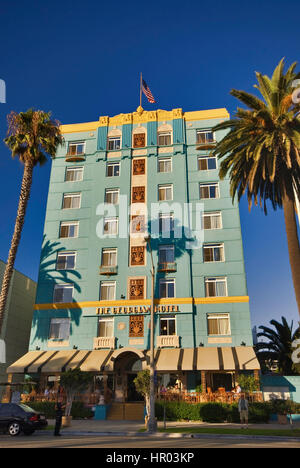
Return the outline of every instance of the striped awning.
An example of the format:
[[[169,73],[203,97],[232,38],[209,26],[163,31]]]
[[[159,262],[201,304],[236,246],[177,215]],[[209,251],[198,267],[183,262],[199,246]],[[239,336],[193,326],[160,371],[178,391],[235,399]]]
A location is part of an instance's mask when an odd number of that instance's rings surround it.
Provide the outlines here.
[[[240,346],[242,347],[219,347],[175,348],[156,349],[155,353],[156,371],[161,372],[188,371],[221,371],[258,370],[260,366],[252,347]],[[122,356],[121,350],[112,350],[104,349],[91,351],[85,350],[43,351],[33,351],[29,352],[13,364],[8,367],[7,374],[42,373],[48,374],[55,373],[60,373],[72,369],[80,368],[82,371],[91,372],[113,371],[115,359]],[[136,350],[137,357],[145,356],[145,362],[149,363],[149,350],[146,351]],[[123,353],[134,352],[133,348],[122,348]]]

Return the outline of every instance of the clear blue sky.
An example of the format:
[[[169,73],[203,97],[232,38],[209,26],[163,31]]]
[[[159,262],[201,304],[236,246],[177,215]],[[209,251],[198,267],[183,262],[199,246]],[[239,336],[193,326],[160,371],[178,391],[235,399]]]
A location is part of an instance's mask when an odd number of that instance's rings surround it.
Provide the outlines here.
[[[6,260],[14,224],[23,168],[17,160],[13,161],[3,142],[6,129],[6,115],[12,110],[23,111],[33,107],[52,112],[63,124],[97,120],[100,115],[112,115],[134,111],[139,103],[139,74],[141,70],[157,101],[157,108],[169,110],[180,107],[185,111],[224,107],[232,114],[238,103],[228,94],[232,87],[252,92],[256,70],[270,75],[281,58],[285,56],[287,62],[299,61],[299,28],[300,4],[298,0],[285,0],[205,1],[120,1],[108,2],[87,0],[35,1],[14,0],[10,2],[0,1],[0,78],[5,80],[7,87],[7,104],[0,104],[0,197],[1,213],[0,238],[0,258]],[[279,319],[282,315],[297,322],[298,316],[291,277],[282,212],[270,212],[267,218],[258,208],[249,213],[245,201],[240,204],[247,277],[253,325],[266,324],[271,318]],[[32,278],[37,278],[50,168],[49,164],[36,170],[26,221],[15,267]]]

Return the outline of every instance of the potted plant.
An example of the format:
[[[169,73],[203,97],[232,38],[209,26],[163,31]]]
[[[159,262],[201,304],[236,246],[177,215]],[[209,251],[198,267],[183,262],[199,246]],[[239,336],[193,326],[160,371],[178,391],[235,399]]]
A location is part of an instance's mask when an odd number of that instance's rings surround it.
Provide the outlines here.
[[[90,373],[83,372],[79,369],[74,369],[63,373],[61,376],[60,383],[64,390],[66,394],[67,401],[66,404],[65,415],[62,422],[63,427],[67,427],[70,426],[72,418],[71,414],[72,406],[76,393],[81,393],[88,389],[89,385],[92,383],[93,377]]]

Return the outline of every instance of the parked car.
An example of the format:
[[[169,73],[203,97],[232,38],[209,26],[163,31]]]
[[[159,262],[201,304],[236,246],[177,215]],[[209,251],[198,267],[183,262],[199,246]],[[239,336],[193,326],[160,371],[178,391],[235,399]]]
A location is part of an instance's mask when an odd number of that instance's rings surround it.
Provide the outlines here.
[[[12,436],[17,436],[22,432],[26,435],[31,435],[38,429],[45,428],[48,424],[45,416],[37,412],[31,408],[26,405],[22,404],[9,403],[0,404],[0,431],[4,432],[8,432]]]

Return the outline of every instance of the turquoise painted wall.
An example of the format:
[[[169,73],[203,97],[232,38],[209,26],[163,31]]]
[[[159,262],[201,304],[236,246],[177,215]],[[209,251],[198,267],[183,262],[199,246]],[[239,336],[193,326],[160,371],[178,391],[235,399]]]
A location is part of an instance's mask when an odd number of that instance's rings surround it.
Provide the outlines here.
[[[120,188],[120,195],[126,195],[130,201],[131,167],[131,132],[137,125],[126,124],[122,129],[122,157],[110,158],[108,162],[121,161],[120,177],[106,177],[106,166],[107,162],[106,143],[107,132],[113,128],[100,127],[97,132],[86,132],[65,134],[66,145],[59,148],[57,158],[53,161],[51,175],[44,232],[44,240],[36,300],[38,304],[52,303],[54,284],[73,283],[75,287],[73,301],[99,301],[100,281],[110,280],[116,281],[116,301],[127,294],[127,276],[147,276],[147,295],[149,299],[151,287],[150,268],[151,262],[149,252],[147,256],[147,267],[129,267],[129,239],[101,239],[97,236],[96,229],[101,217],[97,212],[98,205],[104,202],[105,188]],[[182,118],[165,123],[173,125],[173,146],[170,153],[163,153],[161,157],[172,157],[173,173],[158,173],[157,168],[158,159],[157,128],[162,122],[150,122],[143,124],[147,129],[147,204],[158,203],[158,185],[173,183],[173,202],[199,202],[199,182],[220,182],[220,199],[204,201],[204,211],[222,211],[223,229],[205,232],[205,243],[225,242],[225,263],[203,263],[203,249],[187,251],[185,246],[186,239],[153,239],[154,263],[158,264],[158,245],[175,243],[175,259],[177,263],[177,272],[164,275],[158,273],[156,277],[155,296],[159,295],[159,279],[163,277],[176,278],[176,298],[205,297],[205,278],[213,276],[227,276],[228,296],[246,296],[247,290],[238,204],[232,204],[228,180],[219,181],[218,170],[198,171],[198,156],[206,153],[196,150],[196,129],[210,129],[221,120],[216,119],[189,122],[187,126]],[[181,347],[194,347],[202,343],[206,346],[238,346],[243,342],[251,346],[252,340],[249,305],[245,303],[222,303],[220,304],[181,305],[177,318],[177,333],[181,336]],[[92,349],[93,339],[97,336],[98,320],[95,308],[58,310],[35,311],[31,336],[30,348],[47,349],[51,318],[71,317],[71,335],[67,348]],[[207,313],[230,313],[232,343],[208,343]],[[118,247],[118,274],[111,278],[100,276],[101,250],[106,247]],[[75,164],[64,161],[69,141],[86,141],[86,160]],[[76,250],[76,271],[56,271],[56,257],[59,250]],[[60,221],[80,221],[79,234],[77,239],[59,239]],[[62,210],[63,193],[81,192],[81,209]],[[114,326],[118,346],[128,346],[128,326],[122,331],[118,330],[118,322],[128,320],[128,316],[116,316]],[[65,182],[65,170],[74,165],[84,167],[83,181],[78,182]],[[149,322],[150,316],[146,314],[144,323],[145,337],[144,345],[136,346],[142,348],[148,347]],[[117,216],[124,215],[117,206]],[[218,133],[217,138],[222,138],[224,133]],[[156,335],[160,334],[156,326]]]

